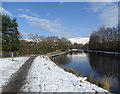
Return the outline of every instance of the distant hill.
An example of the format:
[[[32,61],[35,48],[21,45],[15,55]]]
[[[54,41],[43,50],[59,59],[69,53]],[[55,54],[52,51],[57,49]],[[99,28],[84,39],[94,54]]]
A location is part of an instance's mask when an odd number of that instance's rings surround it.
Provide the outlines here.
[[[81,44],[85,44],[89,42],[89,38],[87,37],[78,37],[74,38],[70,38],[68,39],[73,45],[74,43]],[[33,42],[35,40],[31,39],[20,39],[25,41],[28,42]]]
[[[27,42],[33,42],[35,40],[31,39],[26,39],[28,38],[24,39],[19,39],[22,40],[23,40]]]
[[[78,37],[76,38],[69,38],[68,40],[72,42],[74,45],[74,43],[81,44],[85,44],[89,42],[89,38],[87,37]]]

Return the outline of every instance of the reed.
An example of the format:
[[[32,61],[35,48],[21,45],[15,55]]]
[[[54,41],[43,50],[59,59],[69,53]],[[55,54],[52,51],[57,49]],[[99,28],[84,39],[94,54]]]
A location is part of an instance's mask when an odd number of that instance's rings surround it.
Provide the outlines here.
[[[94,76],[95,75],[91,74],[90,75],[87,79],[87,81],[92,82],[90,83],[96,84],[96,85],[105,89],[109,91],[110,91],[111,84],[109,78],[110,77],[105,77],[105,76],[96,80],[95,81]]]
[[[103,77],[97,80],[99,81],[96,82],[100,82],[98,84],[98,86],[100,86],[105,89],[109,91],[110,91],[110,88],[111,84],[109,78],[110,77]]]

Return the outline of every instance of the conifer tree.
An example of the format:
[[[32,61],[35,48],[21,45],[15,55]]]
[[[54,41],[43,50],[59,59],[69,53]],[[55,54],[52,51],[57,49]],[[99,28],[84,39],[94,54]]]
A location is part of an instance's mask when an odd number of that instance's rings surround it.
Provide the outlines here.
[[[9,52],[14,52],[19,50],[19,36],[18,25],[16,21],[16,18],[11,19],[10,17],[6,15],[2,15],[2,49],[3,47],[2,51]]]

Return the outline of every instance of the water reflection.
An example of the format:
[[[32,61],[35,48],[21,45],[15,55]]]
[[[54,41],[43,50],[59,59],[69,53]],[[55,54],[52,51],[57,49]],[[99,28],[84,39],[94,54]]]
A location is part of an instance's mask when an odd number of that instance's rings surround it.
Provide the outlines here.
[[[74,61],[74,62],[78,62],[83,61],[87,59],[87,54],[83,53],[75,53],[71,54],[67,54],[67,58],[71,60],[71,62]]]
[[[53,58],[52,60],[55,62],[59,63],[62,66],[60,67],[67,68],[71,68],[75,70],[77,72],[84,75],[85,76],[89,77],[91,73],[94,74],[94,79],[96,79],[105,77],[109,78],[106,80],[109,80],[111,83],[111,87],[110,89],[114,92],[118,92],[120,88],[118,86],[119,84],[118,83],[120,80],[118,80],[119,72],[118,70],[120,61],[120,56],[115,56],[95,54],[89,53],[90,54],[82,53],[74,53],[70,54],[72,53],[69,54],[61,55]]]
[[[109,56],[105,55],[90,54],[89,55],[89,59],[91,67],[101,75],[109,76],[118,77],[119,74],[118,69],[118,64],[120,61],[120,57]]]
[[[97,54],[93,54],[91,53],[87,56],[89,56],[89,62],[93,70],[97,72],[99,75],[100,76],[96,78],[101,78],[106,77],[108,81],[109,81],[111,85],[110,89],[113,91],[117,91],[116,92],[120,89],[118,89],[118,84],[119,80],[118,79],[119,73],[118,69],[120,61],[120,57],[118,56],[103,55]]]
[[[56,63],[60,63],[58,64],[64,65],[68,64],[71,60],[71,58],[67,57],[67,55],[65,53],[64,55],[60,55],[52,58],[52,62],[53,61]]]

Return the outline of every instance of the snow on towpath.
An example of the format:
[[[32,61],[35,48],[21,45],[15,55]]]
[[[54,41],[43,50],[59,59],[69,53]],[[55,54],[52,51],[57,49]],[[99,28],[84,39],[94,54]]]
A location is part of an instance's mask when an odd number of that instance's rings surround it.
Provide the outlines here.
[[[0,93],[2,91],[2,87],[8,83],[11,77],[24,63],[25,62],[27,61],[29,57],[15,57],[13,62],[11,58],[1,58],[0,61]]]
[[[61,68],[57,66],[54,62],[50,61],[47,57],[39,56],[37,57],[36,57],[31,67],[28,72],[28,75],[25,81],[25,83],[22,87],[20,91],[25,92],[96,92],[94,91],[103,92],[109,92],[97,86],[86,81],[86,77],[82,78],[84,77],[78,77],[70,73],[66,72]]]

